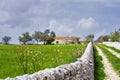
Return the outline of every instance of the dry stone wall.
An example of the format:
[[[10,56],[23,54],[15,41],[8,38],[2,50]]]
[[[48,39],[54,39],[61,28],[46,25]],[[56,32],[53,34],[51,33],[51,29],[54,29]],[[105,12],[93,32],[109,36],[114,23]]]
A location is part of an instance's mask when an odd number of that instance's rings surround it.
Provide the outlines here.
[[[120,50],[120,42],[104,42],[102,43],[108,46],[115,47],[115,48]]]
[[[78,60],[76,62],[72,63],[59,66],[55,68],[47,69],[36,72],[35,73],[30,75],[28,74],[22,75],[24,76],[18,76],[14,78],[7,78],[4,80],[94,80],[94,65],[93,52],[93,48],[92,43],[89,43],[82,57],[80,58],[78,58]]]

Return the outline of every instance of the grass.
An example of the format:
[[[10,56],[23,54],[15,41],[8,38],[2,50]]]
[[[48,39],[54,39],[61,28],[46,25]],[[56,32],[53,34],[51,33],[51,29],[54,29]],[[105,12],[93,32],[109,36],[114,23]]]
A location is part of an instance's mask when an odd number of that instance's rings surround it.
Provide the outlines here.
[[[107,50],[107,49],[104,48],[103,45],[98,45],[98,46],[103,52],[106,56],[109,61],[112,65],[114,69],[117,73],[120,77],[120,66],[119,62],[120,64],[120,59],[118,58]]]
[[[95,68],[94,75],[94,80],[104,80],[106,76],[106,75],[104,71],[104,66],[102,62],[102,58],[98,53],[98,52],[95,47],[96,46],[93,47],[94,51],[94,64]]]
[[[81,56],[86,46],[87,45],[27,45],[23,46],[22,44],[22,46],[18,45],[0,45],[0,78],[13,77],[17,76],[22,75],[25,73],[30,74],[36,72],[34,71],[42,70],[46,68],[52,68],[58,66],[62,64],[65,64],[76,61],[77,58]],[[22,68],[24,67],[25,69]]]
[[[104,46],[113,50],[118,53],[120,53],[120,50],[113,47],[102,44]]]

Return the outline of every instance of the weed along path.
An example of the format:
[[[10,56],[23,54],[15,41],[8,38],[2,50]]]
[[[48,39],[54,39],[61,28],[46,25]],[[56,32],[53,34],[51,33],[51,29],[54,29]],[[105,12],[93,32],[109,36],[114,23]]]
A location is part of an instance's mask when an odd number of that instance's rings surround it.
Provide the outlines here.
[[[104,54],[101,50],[100,48],[96,47],[98,52],[100,56],[102,56],[104,67],[106,75],[107,75],[106,80],[120,80],[120,78],[114,70],[113,68]]]
[[[105,49],[106,49],[114,55],[119,58],[120,58],[120,54],[111,49],[105,47]]]

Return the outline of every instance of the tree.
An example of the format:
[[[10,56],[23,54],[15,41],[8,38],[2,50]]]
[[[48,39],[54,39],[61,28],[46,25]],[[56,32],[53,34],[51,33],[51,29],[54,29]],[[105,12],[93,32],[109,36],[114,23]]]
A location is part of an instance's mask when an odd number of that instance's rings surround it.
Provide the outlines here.
[[[47,29],[43,32],[48,35],[50,32],[50,31],[51,30]]]
[[[114,41],[119,42],[120,40],[120,35],[119,31],[115,31],[111,33],[110,38],[111,41],[116,42]]]
[[[55,32],[51,31],[51,33],[49,29],[46,29],[45,31],[40,34],[40,38],[43,43],[46,44],[51,44],[55,39],[55,35],[56,37]]]
[[[46,44],[47,42],[48,36],[49,38],[48,34],[44,33],[42,33],[41,35],[40,33],[40,38],[43,43]]]
[[[11,37],[9,36],[4,36],[2,39],[2,40],[4,44],[8,44],[11,39]]]
[[[85,38],[87,43],[88,42],[93,41],[94,37],[94,36],[95,35],[91,34],[89,36],[88,34]]]
[[[100,36],[97,40],[98,42],[102,42],[107,41],[109,40],[109,36],[107,35],[104,35]]]
[[[51,31],[50,36],[55,37],[56,37],[55,32],[53,31]]]
[[[55,39],[56,36],[54,31],[52,31],[51,31],[49,36],[48,34],[47,43],[47,44],[51,44]]]
[[[80,38],[74,36],[70,38],[72,39],[71,43],[74,44],[78,44],[79,42],[79,40]]]
[[[27,33],[23,33],[21,38],[21,36],[20,35],[19,40],[19,41],[23,43],[23,44],[27,44],[28,41],[32,41],[32,38],[29,34],[29,32],[25,32]]]
[[[34,31],[36,32],[32,35],[32,37],[37,43],[38,45],[38,42],[42,41],[41,40],[41,38],[42,32],[38,31]]]

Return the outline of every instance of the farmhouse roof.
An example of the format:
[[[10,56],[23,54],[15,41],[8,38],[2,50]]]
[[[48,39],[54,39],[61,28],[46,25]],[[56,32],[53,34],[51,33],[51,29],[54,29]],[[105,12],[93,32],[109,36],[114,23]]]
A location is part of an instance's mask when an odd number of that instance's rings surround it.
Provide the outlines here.
[[[56,36],[55,39],[59,40],[66,39],[70,39],[77,38],[79,37],[73,36],[72,37],[66,36]]]

